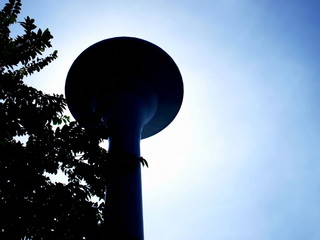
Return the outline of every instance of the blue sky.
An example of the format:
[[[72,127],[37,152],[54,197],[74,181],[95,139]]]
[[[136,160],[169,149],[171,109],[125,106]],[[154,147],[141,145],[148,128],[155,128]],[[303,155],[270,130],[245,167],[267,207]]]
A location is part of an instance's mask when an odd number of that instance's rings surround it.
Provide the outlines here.
[[[196,0],[118,1],[58,0],[54,1],[24,0],[21,16],[32,16],[40,28],[49,28],[54,36],[53,49],[59,50],[59,58],[44,70],[28,79],[29,83],[49,93],[64,93],[64,84],[67,73],[74,59],[87,47],[103,39],[119,36],[131,36],[145,39],[163,48],[177,63],[184,79],[185,97],[180,113],[171,125],[156,136],[142,141],[141,148],[142,156],[148,160],[150,168],[143,170],[143,187],[145,239],[160,240],[166,239],[179,240],[209,239],[222,240],[298,240],[303,239],[320,240],[320,145],[320,95],[319,67],[320,59],[320,1],[312,0],[273,1],[261,0]]]

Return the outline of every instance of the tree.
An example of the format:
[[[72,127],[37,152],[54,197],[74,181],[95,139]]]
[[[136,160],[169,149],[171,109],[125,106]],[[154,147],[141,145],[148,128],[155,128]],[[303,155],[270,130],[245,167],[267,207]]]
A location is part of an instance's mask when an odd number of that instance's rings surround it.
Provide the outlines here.
[[[103,222],[102,212],[104,204],[91,201],[93,195],[103,200],[106,183],[102,173],[106,171],[106,163],[109,156],[105,150],[99,146],[101,139],[96,130],[86,131],[75,122],[70,122],[68,116],[63,115],[67,103],[62,95],[50,95],[25,84],[24,78],[42,69],[57,58],[57,50],[43,58],[44,51],[51,46],[52,35],[48,29],[42,30],[37,28],[34,19],[27,17],[21,22],[16,22],[21,9],[21,0],[9,0],[0,13],[0,159],[0,239],[12,240],[29,239],[73,239],[97,239]],[[66,184],[51,182],[46,173],[56,174],[60,168],[68,177],[70,181]],[[22,35],[12,38],[10,28],[14,24],[20,24],[24,31]]]

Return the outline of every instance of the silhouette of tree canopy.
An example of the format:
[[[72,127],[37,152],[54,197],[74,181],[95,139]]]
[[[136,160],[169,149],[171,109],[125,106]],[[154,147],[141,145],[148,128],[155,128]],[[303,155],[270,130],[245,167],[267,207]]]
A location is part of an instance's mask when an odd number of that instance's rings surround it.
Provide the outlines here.
[[[106,180],[101,175],[106,169],[105,164],[108,157],[107,152],[99,146],[101,139],[95,131],[87,132],[75,122],[70,122],[68,116],[64,115],[66,101],[62,95],[52,94],[46,94],[24,83],[24,78],[39,71],[57,58],[57,50],[44,57],[45,49],[52,47],[50,42],[53,37],[48,29],[42,30],[36,27],[34,18],[26,17],[22,22],[16,22],[21,9],[21,0],[9,0],[0,13],[0,159],[0,239],[8,240],[33,239],[63,239],[96,239],[99,234],[103,220],[102,213],[104,205],[103,201],[97,203],[91,200],[93,195],[103,200],[106,184]],[[67,184],[52,182],[46,173],[56,174],[59,169],[67,175],[69,180]],[[24,31],[22,35],[12,38],[10,28],[14,24],[19,24]]]

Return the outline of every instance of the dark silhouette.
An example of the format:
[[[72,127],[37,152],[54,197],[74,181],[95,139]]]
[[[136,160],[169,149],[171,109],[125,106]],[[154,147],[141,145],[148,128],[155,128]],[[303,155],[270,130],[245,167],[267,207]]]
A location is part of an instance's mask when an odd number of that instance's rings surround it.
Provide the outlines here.
[[[105,171],[108,154],[98,145],[101,140],[100,129],[94,129],[86,131],[74,122],[70,122],[68,117],[63,114],[66,104],[64,97],[56,94],[50,95],[24,84],[24,78],[40,70],[57,58],[57,50],[47,56],[43,57],[44,50],[51,47],[52,36],[49,30],[37,29],[34,19],[27,17],[20,24],[25,33],[14,38],[10,37],[10,26],[16,23],[21,7],[21,0],[10,0],[0,12],[0,174],[0,239],[6,240],[35,239],[59,239],[63,240],[90,239],[99,239],[103,222],[102,215],[104,203],[93,203],[90,198],[95,195],[103,199],[107,180],[100,174]],[[45,173],[56,173],[60,169],[69,176],[69,184],[52,183]],[[103,129],[104,138],[107,130]]]
[[[116,37],[103,40],[90,46],[79,55],[72,65],[67,76],[65,88],[67,103],[71,113],[82,125],[89,129],[103,126],[108,127],[109,135],[109,153],[114,156],[113,161],[109,166],[108,181],[106,199],[107,204],[106,213],[106,229],[112,240],[121,239],[144,239],[143,226],[142,195],[140,162],[135,160],[140,158],[140,140],[155,135],[171,123],[179,111],[183,97],[183,83],[179,69],[171,57],[163,50],[154,44],[142,39],[131,37]],[[128,167],[116,166],[120,164]]]
[[[126,190],[136,191],[134,188],[120,188],[122,176],[133,175],[140,190],[141,189],[140,168],[141,164],[147,166],[147,162],[140,156],[140,149],[133,154],[129,151],[127,155],[120,156],[117,147],[118,135],[112,134],[116,127],[108,128],[100,114],[100,110],[78,119],[83,126],[88,124],[92,126],[85,129],[76,122],[70,122],[69,117],[65,115],[66,101],[62,95],[44,93],[24,83],[24,78],[42,69],[57,58],[57,51],[43,57],[46,49],[51,47],[51,41],[53,37],[48,29],[43,31],[35,26],[35,20],[27,16],[20,24],[25,33],[14,38],[10,34],[10,26],[17,23],[17,19],[21,9],[21,0],[10,0],[0,12],[0,239],[9,240],[54,240],[58,239],[65,240],[126,240],[143,239],[139,234],[133,235],[120,229],[116,223],[119,219],[123,222],[136,206],[142,206],[141,201],[131,197]],[[183,88],[182,79],[179,71],[171,58],[160,51],[155,55],[151,54],[153,50],[150,44],[147,49],[141,49],[144,55],[157,60],[151,66],[147,60],[141,65],[134,65],[131,72],[121,71],[121,66],[112,69],[117,72],[108,72],[113,76],[121,75],[125,78],[132,73],[140,80],[143,73],[145,79],[152,79],[151,87],[156,90],[157,100],[155,111],[145,121],[153,124],[144,124],[140,138],[146,138],[159,132],[171,122],[179,111],[183,96]],[[68,177],[68,184],[53,183],[45,173],[56,174],[61,169]],[[110,144],[115,146],[110,154],[98,145],[103,140],[110,136]],[[149,99],[149,90],[138,92]],[[121,127],[121,135],[125,133],[129,129]],[[98,203],[92,200],[93,195],[99,198]],[[126,227],[136,221],[127,221]],[[107,204],[103,202],[107,191]],[[133,224],[132,229],[141,224]],[[133,170],[140,174],[131,174]],[[108,196],[108,191],[115,193]],[[132,181],[128,178],[126,185]],[[122,207],[124,201],[127,208]],[[111,87],[117,88],[117,83]],[[104,66],[98,65],[96,69]],[[136,88],[141,90],[140,85]],[[140,71],[144,66],[144,71]],[[126,87],[131,88],[130,84]]]

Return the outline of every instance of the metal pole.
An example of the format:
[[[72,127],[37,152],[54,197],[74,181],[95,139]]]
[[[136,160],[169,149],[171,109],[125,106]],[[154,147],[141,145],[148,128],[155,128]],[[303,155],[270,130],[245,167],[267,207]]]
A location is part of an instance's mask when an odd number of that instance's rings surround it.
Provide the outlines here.
[[[140,164],[137,160],[140,156],[140,139],[155,135],[171,123],[179,111],[183,98],[183,84],[180,72],[173,60],[169,55],[156,45],[141,39],[129,37],[117,37],[101,41],[91,46],[79,55],[72,65],[68,73],[65,89],[68,106],[71,112],[81,125],[88,128],[97,127],[106,122],[110,131],[109,146],[109,152],[113,157],[106,174],[108,181],[106,195],[106,209],[105,213],[107,240],[143,240],[142,198],[141,189],[141,173]]]
[[[133,94],[125,93],[115,97],[115,101],[112,107],[108,112],[108,127],[110,128],[109,147],[109,151],[111,158],[110,168],[107,174],[108,181],[106,197],[106,228],[108,239],[113,240],[144,240],[143,227],[142,192],[141,181],[141,167],[138,159],[140,156],[140,145],[141,133],[147,114],[147,110],[141,98]]]

